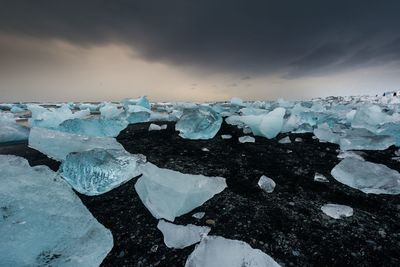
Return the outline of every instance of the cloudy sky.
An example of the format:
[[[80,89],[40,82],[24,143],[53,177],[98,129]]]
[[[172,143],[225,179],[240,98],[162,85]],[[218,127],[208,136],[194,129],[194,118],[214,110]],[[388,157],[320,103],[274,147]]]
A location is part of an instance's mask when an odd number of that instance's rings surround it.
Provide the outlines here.
[[[400,1],[338,0],[333,1],[305,0],[248,1],[244,0],[147,0],[139,1],[131,0],[87,1],[69,0],[0,0],[0,101],[87,101],[110,100],[147,95],[150,99],[158,101],[186,100],[193,101],[226,100],[235,95],[247,100],[263,100],[281,97],[289,99],[300,99],[332,95],[378,94],[390,90],[400,90]]]

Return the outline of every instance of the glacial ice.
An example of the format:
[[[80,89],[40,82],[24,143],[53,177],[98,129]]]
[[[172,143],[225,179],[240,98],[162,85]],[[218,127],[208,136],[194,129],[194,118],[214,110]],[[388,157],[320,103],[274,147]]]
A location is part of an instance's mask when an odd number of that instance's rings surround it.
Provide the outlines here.
[[[152,114],[151,110],[148,109],[139,105],[131,105],[127,107],[126,114],[126,119],[129,123],[133,124],[137,123],[146,122],[150,120],[151,112]]]
[[[259,180],[258,182],[258,186],[264,191],[267,193],[271,193],[273,192],[276,185],[276,183],[270,178],[264,175],[262,175]]]
[[[211,139],[216,135],[220,128],[222,123],[222,119],[219,114],[209,107],[201,106],[201,107],[190,109],[185,109],[182,115],[179,120],[175,125],[175,129],[180,132],[179,134],[182,138],[189,139]]]
[[[35,127],[31,129],[29,137],[29,147],[33,148],[45,154],[49,157],[59,161],[65,160],[67,155],[72,152],[82,152],[96,148],[111,149],[123,149],[122,145],[113,138],[107,137],[93,137],[62,132],[45,128]]]
[[[290,136],[287,136],[283,138],[278,141],[278,143],[285,144],[291,143],[291,141],[289,137]]]
[[[18,124],[16,122],[13,115],[9,113],[4,113],[0,112],[0,143],[12,142],[19,141],[27,140],[29,135],[29,130],[28,128]]]
[[[99,110],[100,112],[102,117],[106,119],[116,119],[120,117],[123,112],[123,109],[118,107],[116,104],[105,102],[102,107],[101,106]]]
[[[126,109],[128,106],[135,105],[143,107],[148,110],[152,109],[151,108],[151,105],[149,101],[146,96],[142,96],[136,99],[128,99],[130,98],[124,99],[123,98],[122,103]]]
[[[221,135],[221,138],[224,139],[231,139],[232,137],[232,135],[228,134],[225,134]]]
[[[163,220],[160,220],[157,225],[157,228],[162,232],[164,239],[165,244],[168,248],[172,248],[181,249],[194,244],[200,242],[203,236],[205,236],[210,232],[211,228],[204,226],[198,226],[190,224],[186,225],[178,225],[167,222]]]
[[[335,204],[326,204],[321,207],[321,210],[328,216],[335,219],[340,219],[344,217],[349,217],[353,215],[353,209],[350,207],[345,205]]]
[[[119,120],[119,119],[94,118],[93,118],[87,119],[70,119],[63,122],[57,127],[54,129],[64,132],[82,135],[93,136],[97,136],[102,137],[100,136],[114,137],[118,136],[120,132],[128,126],[128,122],[123,119]]]
[[[314,178],[314,180],[315,182],[328,183],[329,181],[325,176],[319,173],[315,173]]]
[[[220,267],[224,266],[235,267],[278,267],[280,266],[275,260],[265,253],[258,249],[254,249],[248,244],[242,241],[228,239],[217,236],[206,236],[201,240],[200,244],[196,245],[195,249],[189,256],[184,267]]]
[[[346,157],[332,169],[331,174],[336,180],[353,188],[361,190],[365,193],[378,194],[400,194],[400,173],[387,167],[387,166],[366,161],[351,157]]]
[[[199,220],[203,218],[205,216],[205,212],[199,212],[195,213],[191,216]]]
[[[238,141],[241,143],[253,143],[255,142],[255,138],[251,136],[242,136],[238,138]]]
[[[67,184],[54,172],[45,166],[30,167],[27,160],[20,157],[0,155],[0,178],[2,186],[0,186],[0,216],[1,220],[0,227],[0,235],[3,239],[0,243],[0,266],[94,266],[99,266],[113,246],[113,238],[111,232],[97,221]]]
[[[167,124],[164,124],[160,126],[161,125],[156,124],[152,124],[154,123],[150,124],[149,129],[147,130],[152,131],[156,131],[163,130],[167,129]]]
[[[142,155],[133,155],[122,149],[100,149],[96,148],[88,151],[70,153],[66,156],[66,160],[60,165],[60,175],[77,191],[86,195],[99,195],[107,192],[113,189],[135,177],[141,174],[137,166],[145,162],[145,157]]]
[[[243,101],[243,100],[237,97],[232,97],[230,101],[231,105],[244,106]]]
[[[224,178],[220,177],[208,177],[201,175],[184,174],[173,170],[159,168],[151,163],[147,163],[140,167],[143,174],[135,184],[135,188],[142,202],[155,218],[159,219],[162,218],[172,221],[177,217],[187,213],[199,206],[217,194],[223,191],[227,186]]]

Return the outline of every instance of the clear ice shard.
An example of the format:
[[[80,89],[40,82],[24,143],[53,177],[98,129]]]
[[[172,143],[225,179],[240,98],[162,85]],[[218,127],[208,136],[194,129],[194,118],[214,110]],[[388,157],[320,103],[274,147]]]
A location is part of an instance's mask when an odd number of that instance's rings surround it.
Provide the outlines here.
[[[276,185],[276,183],[270,178],[264,175],[262,175],[259,180],[258,182],[258,186],[264,191],[267,193],[271,193],[273,192]]]
[[[340,219],[345,217],[349,217],[353,215],[353,208],[350,207],[345,205],[335,204],[326,204],[321,207],[321,210],[328,216],[335,219]]]
[[[180,132],[180,137],[187,139],[210,139],[214,137],[220,129],[222,122],[222,117],[216,112],[212,108],[205,106],[200,107],[191,109],[185,109],[182,115],[179,120],[175,125],[175,129]]]
[[[195,249],[189,256],[184,267],[220,267],[224,266],[235,267],[278,267],[280,266],[275,260],[265,253],[258,249],[254,249],[248,244],[242,241],[228,239],[217,236],[206,236],[201,240],[200,244],[196,245]]]
[[[38,150],[49,157],[59,161],[65,160],[67,155],[72,152],[82,152],[96,148],[111,149],[123,149],[122,145],[113,138],[107,137],[93,137],[62,132],[45,128],[35,127],[31,129],[29,137],[29,147]]]
[[[251,136],[241,136],[243,137],[239,137],[238,140],[241,143],[253,143],[255,142],[255,138]]]
[[[194,209],[224,190],[227,186],[224,178],[220,177],[208,177],[201,175],[184,174],[173,170],[159,168],[151,163],[146,163],[140,167],[143,174],[135,184],[135,188],[142,202],[155,218],[159,219],[163,218],[172,221],[177,217],[187,213]]]
[[[54,129],[61,131],[76,134],[91,136],[101,136],[116,137],[124,129],[128,126],[128,122],[125,120],[110,119],[100,118],[91,118],[89,119],[73,119],[67,120],[63,122],[57,127]]]
[[[315,182],[328,183],[329,181],[325,176],[319,173],[315,173],[314,178],[314,180]]]
[[[344,159],[332,169],[331,174],[336,180],[353,188],[361,190],[365,193],[380,194],[400,194],[400,173],[381,164],[378,164],[362,160],[352,157],[348,157]]]
[[[45,166],[30,167],[27,160],[20,157],[0,155],[0,180],[2,185],[0,189],[0,201],[1,205],[0,212],[0,234],[2,238],[0,245],[0,266],[60,266],[64,267],[85,266],[92,267],[99,266],[113,246],[113,238],[111,232],[96,220],[66,182],[54,172]]]
[[[113,189],[135,177],[141,174],[137,166],[145,162],[145,156],[141,155],[134,155],[122,149],[94,149],[88,151],[76,152],[68,154],[65,161],[60,165],[60,175],[77,191],[86,195],[99,195],[107,192]]]
[[[151,131],[156,131],[163,130],[167,129],[167,124],[164,124],[160,126],[161,125],[151,123],[148,130]]]
[[[28,128],[18,124],[16,122],[13,115],[9,113],[1,113],[0,111],[0,143],[12,142],[19,141],[27,140],[29,135],[29,130]]]
[[[283,138],[278,141],[278,143],[285,144],[291,143],[291,141],[289,137],[290,136],[287,136]]]
[[[204,226],[198,226],[190,224],[186,225],[178,225],[164,221],[163,219],[158,222],[157,228],[162,232],[164,239],[165,245],[169,248],[174,248],[181,249],[199,242],[205,236],[210,232],[211,228]]]

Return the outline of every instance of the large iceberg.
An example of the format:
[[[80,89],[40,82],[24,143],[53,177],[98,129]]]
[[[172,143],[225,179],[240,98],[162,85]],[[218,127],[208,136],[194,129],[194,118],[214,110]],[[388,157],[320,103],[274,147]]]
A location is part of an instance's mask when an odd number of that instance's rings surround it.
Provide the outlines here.
[[[109,191],[137,176],[141,174],[138,169],[138,165],[145,162],[145,157],[142,155],[133,155],[121,149],[96,149],[68,154],[65,160],[60,167],[60,175],[77,191],[86,195],[98,195]]]
[[[0,143],[19,141],[27,140],[29,135],[29,130],[28,128],[18,124],[16,122],[13,115],[9,113],[4,113],[0,112]]]
[[[0,243],[0,266],[67,266],[71,267],[80,266],[99,266],[113,246],[112,233],[97,221],[67,184],[54,172],[45,166],[30,167],[27,161],[21,157],[0,155],[0,179],[2,186],[0,186],[0,235],[2,239]]]
[[[178,225],[167,222],[161,219],[156,227],[163,233],[164,241],[165,245],[170,248],[176,248],[181,249],[194,244],[200,242],[201,238],[208,234],[212,228],[204,226],[198,226],[190,224],[186,225]]]
[[[197,245],[195,249],[189,256],[184,267],[219,267],[223,266],[236,267],[278,267],[280,266],[275,260],[265,253],[258,249],[254,249],[249,245],[243,241],[227,239],[219,236],[208,236],[203,238],[201,242]]]
[[[173,170],[159,168],[151,163],[147,163],[140,167],[143,174],[135,184],[135,188],[141,200],[154,217],[158,219],[163,218],[172,221],[177,217],[187,213],[199,206],[211,198],[216,194],[222,192],[227,186],[224,178],[220,177],[208,177],[201,175],[184,174]]]
[[[387,166],[366,161],[351,157],[344,158],[344,159],[332,169],[331,174],[336,180],[353,188],[361,190],[365,193],[380,194],[400,194],[400,173],[387,167]]]
[[[189,109],[185,109],[182,116],[180,118],[175,127],[181,137],[188,139],[210,139],[214,137],[220,129],[222,122],[222,117],[210,107],[202,106],[201,107]]]
[[[61,123],[56,129],[65,132],[83,135],[92,136],[101,136],[116,137],[124,129],[128,126],[128,122],[123,119],[119,120],[117,119],[95,118],[91,118],[89,119],[73,119],[67,120]]]
[[[96,148],[113,149],[123,149],[122,145],[113,138],[107,137],[93,137],[75,134],[67,133],[49,129],[37,127],[31,129],[29,137],[29,147],[33,148],[56,160],[61,161],[65,160],[67,155],[72,152],[82,152]]]

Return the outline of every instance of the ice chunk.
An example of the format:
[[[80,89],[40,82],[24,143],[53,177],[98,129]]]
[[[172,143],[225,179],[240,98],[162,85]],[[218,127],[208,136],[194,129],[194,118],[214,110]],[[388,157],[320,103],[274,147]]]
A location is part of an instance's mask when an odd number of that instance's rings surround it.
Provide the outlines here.
[[[346,135],[339,140],[340,149],[343,150],[383,150],[395,144],[395,140],[393,137],[385,135],[377,135],[365,129],[352,129],[346,131]]]
[[[112,233],[97,221],[67,184],[54,172],[47,167],[43,166],[30,167],[27,160],[19,157],[0,155],[0,179],[2,186],[0,186],[0,201],[1,205],[0,212],[0,234],[2,238],[0,245],[0,266],[99,266],[113,246]]]
[[[98,110],[99,109],[99,105],[98,104],[90,103],[82,103],[79,105],[79,109],[82,110],[88,110],[92,112],[94,112]]]
[[[267,193],[271,193],[273,192],[276,185],[276,183],[270,178],[264,175],[262,175],[259,180],[258,182],[258,186],[264,191]]]
[[[380,194],[400,194],[400,173],[387,167],[387,166],[366,161],[352,157],[348,157],[344,159],[332,169],[331,174],[336,180],[353,188],[361,190],[365,193]]]
[[[360,160],[364,160],[364,158],[359,154],[363,152],[346,151],[340,151],[340,152],[337,157],[341,159],[347,158],[348,157],[352,157],[356,158]]]
[[[199,220],[203,218],[205,216],[205,212],[199,212],[195,213],[191,216]]]
[[[195,175],[185,174],[172,170],[159,168],[151,163],[146,163],[141,169],[143,174],[138,180],[135,185],[135,189],[143,203],[156,219],[164,218],[170,221],[174,221],[175,217],[185,214],[197,207],[201,205],[216,194],[222,192],[227,185],[224,178],[220,177],[208,177],[201,175]]]
[[[202,240],[196,247],[192,253],[189,256],[184,267],[220,267],[224,266],[235,267],[279,267],[280,265],[273,259],[271,257],[260,250],[254,249],[249,245],[243,241],[227,239],[219,236],[205,236]]]
[[[294,141],[297,142],[301,142],[304,140],[302,138],[298,137],[296,137]]]
[[[230,101],[231,105],[244,106],[243,101],[243,100],[237,97],[232,97]]]
[[[163,130],[167,129],[167,124],[164,124],[160,126],[161,125],[153,124],[154,123],[150,124],[149,129],[147,130],[151,131],[155,131],[156,129],[156,131]]]
[[[130,105],[135,105],[143,107],[149,110],[151,109],[151,106],[149,101],[146,96],[142,96],[136,99],[123,99],[122,102],[125,108],[126,107]]]
[[[194,244],[200,242],[201,238],[209,233],[211,229],[210,227],[203,226],[198,226],[190,224],[186,225],[187,226],[173,224],[165,221],[161,219],[156,227],[162,232],[164,239],[165,245],[169,248],[174,248],[181,249]]]
[[[126,113],[126,119],[129,123],[133,124],[136,123],[145,122],[149,121],[152,111],[144,107],[137,105],[130,105],[132,106],[128,106]]]
[[[321,209],[326,215],[335,219],[340,219],[344,217],[349,217],[353,215],[353,209],[350,207],[345,205],[333,204],[326,204],[322,206]]]
[[[367,106],[363,106],[357,109],[357,110],[354,116],[351,124],[353,128],[364,128],[369,130],[373,132],[375,131],[378,125],[389,122],[393,122],[393,117],[390,116],[383,112],[381,108],[379,106],[375,105],[371,105]]]
[[[216,135],[220,128],[222,123],[222,119],[219,114],[209,107],[202,106],[202,107],[191,109],[185,109],[182,116],[176,124],[175,129],[180,132],[180,136],[187,139],[211,139]]]
[[[123,111],[124,110],[120,108],[119,109],[117,105],[110,103],[104,103],[104,105],[99,109],[102,117],[106,119],[114,119],[120,117]]]
[[[10,112],[14,113],[18,113],[26,111],[25,110],[25,109],[19,106],[14,105],[11,109]]]
[[[224,139],[231,139],[232,137],[233,136],[228,134],[225,134],[221,135],[221,138]]]
[[[122,145],[113,138],[107,137],[92,137],[62,132],[39,127],[35,127],[31,129],[29,137],[29,147],[33,148],[56,160],[60,161],[65,160],[67,155],[72,152],[82,152],[96,148],[113,149],[123,149]]]
[[[120,132],[128,126],[128,122],[125,120],[110,119],[100,118],[92,118],[88,119],[73,119],[67,120],[63,122],[57,127],[55,129],[65,132],[83,135],[92,136],[103,136],[114,137],[118,136]]]
[[[253,143],[255,142],[255,138],[250,136],[241,136],[243,137],[239,137],[238,139],[240,143]]]
[[[141,174],[138,169],[138,165],[145,162],[145,157],[142,155],[133,155],[121,149],[94,149],[92,150],[68,154],[65,160],[60,167],[60,175],[77,191],[86,195],[99,195],[109,191],[137,176]]]
[[[314,177],[314,181],[317,182],[328,183],[329,181],[325,176],[319,173],[315,173]]]
[[[12,142],[19,141],[27,140],[29,135],[29,129],[26,127],[17,124],[15,120],[13,115],[9,113],[0,113],[0,143]]]
[[[291,143],[291,141],[289,137],[290,136],[287,136],[283,138],[278,141],[278,143],[285,144]]]

